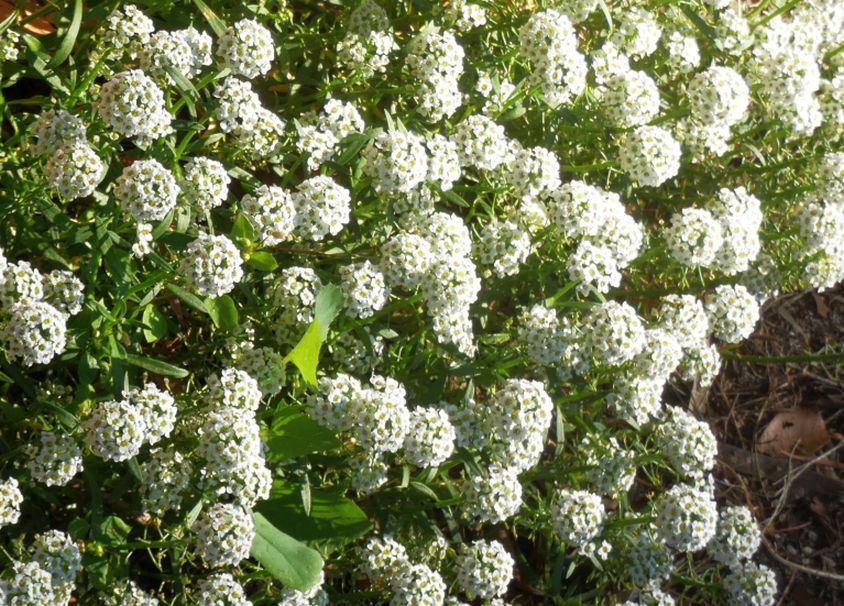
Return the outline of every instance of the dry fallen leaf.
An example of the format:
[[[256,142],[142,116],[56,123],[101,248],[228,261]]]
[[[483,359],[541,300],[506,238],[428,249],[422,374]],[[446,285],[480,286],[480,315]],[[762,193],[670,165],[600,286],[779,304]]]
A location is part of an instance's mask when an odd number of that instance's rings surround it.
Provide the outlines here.
[[[20,26],[22,30],[35,36],[45,36],[54,33],[56,29],[52,22],[52,13],[45,17],[38,17]],[[6,0],[0,0],[0,21],[4,20],[15,10],[17,3]],[[26,3],[19,17],[24,20],[44,7],[37,2],[31,1]]]
[[[823,418],[819,412],[807,409],[795,409],[779,413],[768,423],[757,442],[756,449],[759,453],[768,454],[790,455],[792,452],[803,455],[812,455],[829,441],[830,437]]]

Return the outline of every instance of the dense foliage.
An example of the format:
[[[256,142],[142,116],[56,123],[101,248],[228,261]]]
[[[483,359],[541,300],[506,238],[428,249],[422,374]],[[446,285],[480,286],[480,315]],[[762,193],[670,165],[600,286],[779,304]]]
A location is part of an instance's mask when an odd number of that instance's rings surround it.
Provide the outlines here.
[[[743,3],[720,0],[568,0],[557,2],[202,2],[77,2],[62,11],[12,12],[0,25],[0,247],[0,594],[3,604],[214,605],[395,604],[774,604],[778,580],[769,567],[753,561],[762,537],[751,510],[716,501],[716,437],[677,394],[708,385],[755,327],[762,303],[781,290],[830,287],[844,278],[844,7],[839,0]]]

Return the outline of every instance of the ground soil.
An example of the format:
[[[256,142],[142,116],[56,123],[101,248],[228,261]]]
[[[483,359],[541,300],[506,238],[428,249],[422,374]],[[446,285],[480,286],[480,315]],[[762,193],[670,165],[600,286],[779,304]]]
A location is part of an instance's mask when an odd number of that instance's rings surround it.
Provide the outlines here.
[[[844,287],[821,293],[810,291],[778,297],[765,306],[755,334],[735,351],[738,357],[754,356],[753,361],[727,360],[715,384],[706,391],[694,390],[689,398],[698,415],[708,420],[719,442],[719,460],[716,473],[719,504],[747,504],[764,528],[764,542],[757,559],[776,570],[781,593],[779,604],[797,606],[844,605],[844,406],[844,310]],[[772,442],[763,435],[768,424],[785,420]],[[821,361],[805,359],[807,353],[826,355]]]

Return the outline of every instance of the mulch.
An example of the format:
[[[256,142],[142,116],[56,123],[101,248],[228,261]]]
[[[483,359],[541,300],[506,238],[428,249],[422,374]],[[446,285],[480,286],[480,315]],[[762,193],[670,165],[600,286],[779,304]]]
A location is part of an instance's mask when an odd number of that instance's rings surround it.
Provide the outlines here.
[[[709,422],[720,444],[716,480],[719,505],[746,505],[754,512],[765,533],[758,560],[776,570],[781,594],[778,605],[805,606],[844,604],[844,358],[835,354],[844,350],[844,288],[838,287],[822,293],[810,291],[782,296],[765,305],[755,333],[735,351],[737,356],[751,356],[754,361],[728,360],[714,384],[706,391],[693,391],[689,398],[698,415]],[[784,412],[811,420],[809,433],[824,432],[821,439],[809,434],[787,451],[774,448],[760,437],[772,420],[782,421]],[[807,353],[827,356],[819,361],[806,359]],[[785,430],[805,431],[786,422]]]

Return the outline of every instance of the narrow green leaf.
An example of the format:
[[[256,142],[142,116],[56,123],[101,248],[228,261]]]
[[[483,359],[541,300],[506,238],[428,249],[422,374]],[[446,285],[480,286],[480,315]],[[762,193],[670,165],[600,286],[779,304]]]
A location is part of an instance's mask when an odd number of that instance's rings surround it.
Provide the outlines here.
[[[246,264],[260,271],[265,271],[270,272],[274,270],[278,267],[278,263],[273,255],[270,253],[262,251],[258,251],[250,254]]]
[[[207,313],[207,309],[201,299],[195,295],[174,284],[166,284],[166,288],[169,290],[190,307],[203,313]]]
[[[260,513],[254,512],[253,517],[255,524],[255,535],[251,548],[251,554],[271,574],[286,586],[301,591],[306,591],[318,583],[323,565],[323,560],[318,552],[291,537],[274,526]]]
[[[75,0],[74,5],[74,12],[68,29],[58,48],[55,52],[52,59],[48,64],[48,67],[54,68],[62,64],[70,55],[79,32],[82,19],[83,8],[83,4],[82,0]]]
[[[201,0],[193,0],[195,5],[203,15],[211,28],[218,37],[223,35],[227,28],[225,24],[207,4]]]
[[[127,364],[141,368],[159,375],[177,378],[183,378],[188,376],[189,372],[184,369],[160,360],[127,353],[119,359],[123,359]]]
[[[239,321],[239,317],[237,308],[231,297],[226,294],[216,298],[208,298],[205,302],[205,306],[212,320],[216,326],[225,330],[230,330],[236,327]]]

